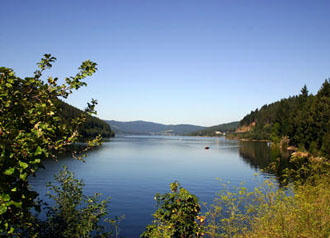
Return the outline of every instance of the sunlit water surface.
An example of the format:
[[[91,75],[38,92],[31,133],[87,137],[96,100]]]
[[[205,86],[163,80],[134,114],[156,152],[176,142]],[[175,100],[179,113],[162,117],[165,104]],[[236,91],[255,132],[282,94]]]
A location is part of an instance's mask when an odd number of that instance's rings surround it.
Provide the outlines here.
[[[121,224],[121,237],[138,237],[143,232],[144,228],[152,219],[152,214],[155,210],[155,205],[154,197],[155,193],[169,192],[169,184],[176,180],[192,193],[198,196],[201,201],[210,203],[214,200],[215,194],[221,187],[218,178],[223,181],[230,182],[231,186],[237,186],[244,181],[246,186],[251,189],[261,183],[269,175],[260,173],[256,176],[259,166],[268,161],[267,143],[243,143],[223,138],[160,136],[127,136],[114,138],[109,142],[105,142],[99,149],[89,152],[85,163],[67,157],[57,162],[53,161],[45,161],[45,169],[41,169],[35,178],[31,179],[32,187],[40,193],[42,198],[45,199],[46,183],[53,180],[53,176],[65,165],[79,178],[84,180],[85,185],[84,190],[86,194],[102,193],[104,198],[111,197],[110,212],[112,217],[122,215],[126,217]],[[206,146],[210,147],[207,151]]]

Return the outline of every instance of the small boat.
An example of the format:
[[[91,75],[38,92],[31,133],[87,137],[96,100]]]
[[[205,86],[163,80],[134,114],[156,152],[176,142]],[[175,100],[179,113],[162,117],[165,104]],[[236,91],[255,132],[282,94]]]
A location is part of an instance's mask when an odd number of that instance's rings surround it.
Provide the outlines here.
[[[206,146],[204,149],[208,150],[210,147]]]

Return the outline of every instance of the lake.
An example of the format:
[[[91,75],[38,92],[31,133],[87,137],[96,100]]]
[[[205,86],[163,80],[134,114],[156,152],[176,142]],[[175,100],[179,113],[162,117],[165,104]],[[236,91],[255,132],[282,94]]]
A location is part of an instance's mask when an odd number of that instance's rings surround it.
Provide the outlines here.
[[[34,189],[40,193],[43,199],[46,192],[46,182],[53,180],[53,176],[65,165],[86,183],[84,190],[86,194],[102,193],[104,198],[111,197],[111,201],[109,205],[111,217],[125,215],[125,218],[121,224],[121,236],[126,237],[138,237],[144,231],[144,227],[151,222],[156,203],[154,199],[155,193],[164,193],[169,191],[169,184],[174,181],[179,181],[181,185],[201,200],[209,203],[213,201],[216,192],[222,188],[217,178],[230,183],[232,187],[245,181],[245,186],[251,189],[256,186],[261,184],[263,180],[272,175],[260,173],[259,168],[263,168],[269,161],[269,148],[267,143],[255,142],[240,142],[219,137],[214,138],[202,137],[156,136],[123,136],[114,138],[109,142],[105,142],[101,147],[88,153],[85,163],[73,159],[69,157],[56,161],[49,160],[44,163],[46,169],[41,169],[35,178],[31,178],[31,183]],[[258,171],[260,175],[255,175]],[[206,146],[210,147],[207,151]]]

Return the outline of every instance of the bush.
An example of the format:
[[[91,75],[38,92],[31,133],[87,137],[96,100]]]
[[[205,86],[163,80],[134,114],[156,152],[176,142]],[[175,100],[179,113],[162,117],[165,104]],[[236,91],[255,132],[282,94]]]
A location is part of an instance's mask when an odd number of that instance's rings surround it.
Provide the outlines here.
[[[266,181],[264,185],[251,192],[247,192],[246,188],[238,188],[233,192],[228,192],[227,188],[220,192],[206,215],[207,224],[204,232],[210,237],[237,237],[246,238],[254,237],[258,238],[263,237],[267,238],[280,237],[329,237],[330,233],[330,203],[329,176],[317,179],[317,183],[313,185],[309,184],[299,185],[295,187],[276,189],[277,185],[269,180]]]
[[[267,238],[280,237],[301,237],[326,238],[330,236],[330,203],[329,176],[325,177],[319,178],[316,185],[307,184],[296,187],[293,196],[287,196],[282,199],[275,199],[271,205],[267,205],[257,216],[253,217],[251,224],[251,228],[246,232],[242,234],[238,234],[237,237],[257,237],[255,238],[263,237]]]
[[[179,183],[175,182],[170,185],[171,191],[172,192],[161,195],[162,194],[157,194],[155,198],[158,204],[158,210],[153,214],[154,218],[153,224],[147,226],[145,231],[140,237],[147,238],[162,238],[169,237],[167,238],[175,237],[186,238],[201,237],[202,233],[202,229],[201,225],[198,220],[203,220],[203,218],[199,217],[200,207],[197,197],[191,194],[185,189],[181,187]]]
[[[96,194],[93,196],[87,196],[83,194],[83,187],[84,185],[82,181],[74,178],[74,174],[65,167],[54,177],[59,186],[49,183],[48,186],[51,191],[47,195],[56,202],[53,207],[47,207],[48,212],[47,215],[47,221],[43,222],[40,236],[43,237],[73,238],[102,237],[109,237],[111,233],[105,231],[105,227],[99,223],[107,221],[103,218],[108,215],[107,208],[108,200],[100,201],[100,194]]]

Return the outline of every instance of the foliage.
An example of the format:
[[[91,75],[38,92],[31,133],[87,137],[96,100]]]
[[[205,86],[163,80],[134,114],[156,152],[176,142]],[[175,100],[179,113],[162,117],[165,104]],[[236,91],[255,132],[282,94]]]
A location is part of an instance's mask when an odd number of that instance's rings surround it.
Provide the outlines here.
[[[59,106],[59,98],[67,98],[75,90],[87,84],[82,80],[91,75],[97,70],[96,63],[88,60],[83,62],[75,76],[65,78],[65,83],[59,85],[58,78],[49,77],[43,81],[42,73],[51,67],[56,58],[46,53],[38,64],[38,68],[32,77],[20,78],[16,76],[13,70],[1,66],[0,71],[0,167],[0,234],[19,236],[23,234],[32,237],[36,236],[34,218],[30,212],[31,208],[39,208],[35,200],[38,194],[30,189],[28,181],[29,176],[34,175],[42,165],[42,161],[47,158],[56,158],[58,153],[79,139],[79,128],[86,120],[85,113],[73,118],[69,122],[63,119]],[[93,100],[88,106],[86,112],[90,114],[94,112],[96,101]],[[100,138],[90,141],[90,146],[99,144]]]
[[[74,174],[65,167],[54,177],[58,185],[50,183],[47,185],[51,191],[47,195],[55,201],[55,206],[47,207],[48,211],[47,216],[47,221],[43,222],[40,237],[64,237],[71,238],[78,237],[76,238],[91,237],[101,237],[108,237],[112,234],[109,232],[105,232],[105,227],[100,224],[101,219],[108,215],[107,208],[107,204],[109,200],[100,200],[100,194],[96,194],[93,196],[87,196],[83,194],[83,187],[84,185],[82,181],[74,178]]]
[[[301,184],[309,183],[310,184],[314,184],[315,179],[317,181],[319,177],[327,176],[330,170],[330,162],[324,157],[317,157],[307,152],[298,152],[300,151],[292,153],[289,157],[279,157],[265,169],[270,172],[275,172],[279,179],[281,185],[286,185],[290,183]]]
[[[258,215],[253,218],[250,229],[246,232],[242,234],[238,234],[237,237],[264,237],[266,238],[281,237],[330,237],[330,204],[329,175],[315,180],[318,181],[314,184],[306,184],[297,186],[294,190],[294,196],[286,196],[281,199],[275,199],[270,205],[262,206],[262,209]]]
[[[280,200],[285,198],[285,194],[280,190],[276,191],[276,185],[269,180],[265,180],[264,185],[254,189],[254,191],[250,192],[244,187],[235,187],[230,189],[227,184],[223,184],[223,188],[217,195],[213,204],[211,204],[206,214],[207,225],[206,232],[210,237],[233,237],[239,234],[243,234],[249,230],[255,216],[257,216],[271,205],[276,200]]]
[[[213,136],[217,135],[215,133],[216,131],[220,131],[223,133],[232,132],[236,130],[239,125],[239,122],[232,122],[228,123],[222,124],[215,126],[209,127],[205,129],[193,132],[188,135],[195,136]]]
[[[227,187],[219,193],[217,197],[206,214],[207,223],[206,230],[206,234],[210,237],[275,237],[328,237],[330,234],[330,207],[329,174],[326,176],[315,178],[314,183],[306,183],[302,185],[277,189],[277,186],[271,180],[266,180],[263,186],[257,188],[249,193],[245,187],[236,188],[236,191],[229,192]]]
[[[329,80],[325,80],[321,88],[315,96],[308,93],[307,87],[305,85],[303,88],[300,95],[281,100],[257,109],[244,117],[240,122],[240,126],[248,126],[255,122],[255,126],[252,130],[240,137],[260,140],[264,139],[279,142],[280,138],[288,135],[291,144],[307,150],[314,154],[320,154],[324,156],[329,156],[330,152],[330,85]]]
[[[110,127],[110,125],[104,121],[94,116],[89,115],[89,114],[74,107],[62,101],[58,101],[59,105],[60,114],[62,115],[63,119],[69,123],[73,118],[77,118],[83,114],[85,114],[86,120],[79,128],[78,132],[81,137],[81,141],[82,140],[93,138],[101,134],[102,138],[114,137],[114,133]]]
[[[182,188],[178,182],[175,182],[170,185],[171,192],[162,195],[157,193],[155,198],[158,204],[158,210],[153,214],[154,218],[153,224],[147,226],[145,232],[140,236],[143,237],[162,238],[169,237],[167,238],[174,237],[186,238],[191,237],[201,237],[202,233],[202,228],[200,223],[197,222],[198,218],[201,219],[198,215],[200,211],[200,206],[197,197],[189,193],[186,189]]]

